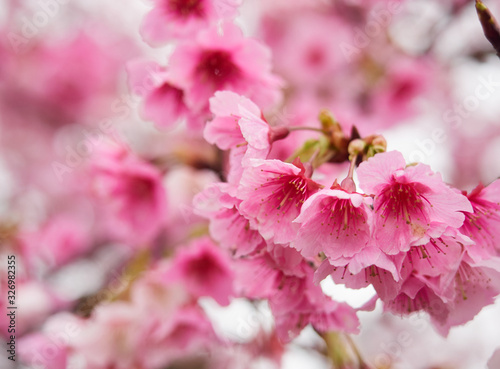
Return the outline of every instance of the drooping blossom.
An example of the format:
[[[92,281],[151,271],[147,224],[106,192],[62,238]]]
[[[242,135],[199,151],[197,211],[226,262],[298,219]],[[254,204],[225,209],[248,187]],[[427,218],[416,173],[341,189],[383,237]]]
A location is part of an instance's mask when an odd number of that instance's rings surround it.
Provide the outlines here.
[[[342,284],[351,289],[360,289],[372,285],[377,293],[378,297],[383,300],[390,300],[397,296],[404,281],[400,274],[401,266],[405,256],[401,254],[394,256],[385,254],[377,246],[371,246],[363,249],[352,257],[348,258],[341,258],[333,260],[324,260],[315,272],[314,279],[315,283],[318,283],[330,275],[335,283]]]
[[[276,243],[288,243],[295,237],[300,225],[292,222],[299,214],[304,201],[319,189],[319,185],[310,179],[303,164],[297,160],[292,164],[282,162],[278,160],[260,160],[256,159],[251,161],[251,165],[245,169],[238,190],[237,197],[241,199],[240,210],[242,214],[250,220],[251,225],[257,229],[265,240],[272,240]]]
[[[353,256],[370,244],[371,236],[371,207],[372,199],[357,193],[349,193],[339,187],[334,189],[323,189],[309,197],[302,206],[300,215],[293,222],[301,225],[296,238],[292,241],[291,246],[299,250],[304,257],[315,257],[322,251],[328,259],[348,258]]]
[[[376,155],[360,165],[357,171],[361,187],[365,192],[374,196],[374,219],[375,239],[381,249],[388,254],[396,254],[403,251],[408,251],[412,245],[419,245],[427,243],[431,237],[438,238],[445,230],[447,226],[458,228],[462,225],[465,217],[463,212],[471,212],[472,208],[466,197],[452,189],[443,182],[440,175],[432,172],[428,165],[420,164],[412,166],[407,166],[401,153],[394,151]]]
[[[148,13],[144,19],[141,29],[142,36],[153,45],[179,38],[186,38],[194,36],[197,32],[206,28],[220,20],[225,19],[230,19],[236,16],[238,6],[242,4],[240,0],[155,0],[153,9]]]
[[[199,33],[194,39],[180,43],[171,56],[169,63],[171,83],[181,88],[185,93],[185,100],[188,106],[196,111],[208,111],[208,100],[217,90],[229,90],[244,95],[263,108],[268,107],[276,103],[280,97],[281,80],[271,72],[271,59],[269,50],[256,40],[244,37],[240,29],[232,23],[223,23],[222,28],[222,33],[218,32],[218,28],[214,26]]]
[[[500,274],[499,270],[500,264],[497,263],[495,270],[490,265],[486,267],[476,264],[466,256],[465,256],[457,271],[453,282],[449,288],[453,288],[454,296],[453,300],[447,305],[447,313],[446,320],[441,320],[437,319],[431,314],[435,328],[442,336],[447,336],[451,328],[455,326],[462,325],[472,320],[484,307],[495,303],[496,298],[500,293]]]
[[[413,246],[407,254],[401,268],[404,281],[397,297],[389,301],[385,300],[385,308],[393,313],[405,315],[417,311],[425,311],[429,313],[437,330],[444,335],[448,334],[449,329],[453,326],[463,324],[472,319],[484,306],[493,303],[493,297],[499,293],[498,283],[492,283],[492,279],[497,280],[497,271],[474,264],[471,259],[467,257],[466,250],[474,244],[468,237],[461,235],[456,229],[449,227],[444,235],[437,239],[431,239],[427,245]]]
[[[318,332],[339,331],[350,333],[357,333],[359,323],[354,309],[345,303],[340,303],[332,299],[324,294],[320,286],[313,284],[313,269],[304,265],[300,265],[306,274],[299,276],[281,274],[280,284],[269,299],[269,304],[275,318],[277,334],[280,338],[286,342],[294,338],[306,325],[311,324]]]
[[[487,186],[479,185],[467,195],[473,209],[473,213],[465,213],[465,220],[461,231],[475,241],[476,244],[467,249],[468,254],[476,261],[483,260],[500,257],[500,246],[496,243],[500,236],[500,181],[497,180]]]
[[[298,259],[298,264],[295,256],[300,256],[295,249],[275,245],[280,253],[265,253],[255,258],[238,260],[236,264],[238,290],[245,296],[252,298],[267,298],[276,323],[276,332],[281,341],[288,342],[297,336],[306,325],[310,324],[320,332],[326,332],[334,330],[349,333],[357,332],[359,322],[356,316],[355,310],[345,303],[339,303],[324,294],[320,286],[313,284],[313,276],[314,270],[303,260]]]

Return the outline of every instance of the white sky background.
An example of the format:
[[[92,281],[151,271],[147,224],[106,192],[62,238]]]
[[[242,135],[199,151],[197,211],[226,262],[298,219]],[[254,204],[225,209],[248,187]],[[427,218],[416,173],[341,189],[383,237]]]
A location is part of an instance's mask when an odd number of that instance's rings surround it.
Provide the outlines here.
[[[395,332],[406,331],[414,338],[415,344],[410,347],[404,347],[401,358],[418,358],[422,361],[423,347],[428,361],[455,358],[457,369],[485,369],[487,359],[496,346],[500,344],[500,304],[497,300],[497,305],[485,308],[475,320],[462,327],[453,329],[447,341],[441,338],[430,329],[425,331],[424,340],[409,327],[403,325]],[[149,6],[145,0],[70,0],[69,4],[61,5],[60,11],[52,17],[50,26],[39,31],[44,32],[55,29],[68,22],[88,22],[87,18],[83,16],[67,19],[68,9],[79,8],[89,12],[98,18],[102,18],[114,28],[122,30],[139,40],[138,28],[142,18]],[[431,119],[423,119],[400,126],[384,133],[390,148],[400,150],[408,158],[414,150],[420,150],[418,143],[429,138],[435,124],[436,116]],[[215,321],[217,331],[229,336],[238,336],[241,323],[256,313],[247,304],[238,300],[228,308],[222,309],[214,306],[210,301],[206,301],[205,306]],[[456,95],[459,101],[472,94],[478,83],[478,76],[486,77],[491,74],[495,79],[500,81],[500,61],[495,59],[478,67],[478,65],[458,64],[454,72],[457,80]],[[362,322],[366,327],[366,336],[359,339],[362,350],[370,354],[380,352],[383,342],[392,343],[391,336],[384,335],[373,326],[379,317],[380,309],[376,312],[361,314]],[[312,368],[328,368],[327,363],[317,356],[312,357],[299,349],[295,349],[285,355],[283,369]],[[347,301],[357,307],[371,296],[371,291],[350,291],[341,286],[336,286],[326,281],[323,285],[326,292],[340,301]],[[449,143],[446,142],[423,160],[436,170],[442,172],[445,179],[449,176]],[[465,19],[460,26],[460,37],[449,36],[443,48],[443,55],[453,54],[470,34],[476,32],[478,27]],[[478,164],[492,181],[500,172],[500,141],[489,149],[495,159]],[[493,118],[500,116],[500,89],[486,101],[481,101],[477,114],[489,116]],[[259,0],[246,0],[239,23],[249,33],[254,27],[252,21],[257,13],[255,5]],[[10,184],[8,175],[4,170],[0,157],[0,214],[8,210],[2,205],[9,192]],[[168,54],[168,49],[152,49],[144,44],[143,51],[160,61]],[[395,369],[420,369],[410,362],[403,360]],[[32,1],[32,12],[24,15],[31,18],[40,8],[40,1]],[[265,325],[268,323],[266,306],[262,306],[261,316]],[[4,2],[0,6],[0,18],[5,20]],[[307,344],[312,335],[306,331],[302,340]],[[398,35],[401,31],[397,25],[393,25]],[[72,11],[72,15],[79,14]],[[500,119],[495,120],[500,124]]]

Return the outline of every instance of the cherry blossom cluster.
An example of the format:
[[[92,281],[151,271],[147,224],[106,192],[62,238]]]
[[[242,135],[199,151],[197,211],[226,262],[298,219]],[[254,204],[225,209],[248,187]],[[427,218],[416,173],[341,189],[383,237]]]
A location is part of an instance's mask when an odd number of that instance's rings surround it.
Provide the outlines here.
[[[451,326],[462,324],[473,318],[485,305],[492,303],[500,291],[498,258],[500,249],[495,241],[498,237],[500,200],[499,196],[500,182],[496,181],[486,187],[480,185],[468,195],[448,185],[428,165],[417,163],[407,164],[402,154],[396,151],[385,152],[385,142],[382,137],[370,137],[371,143],[358,137],[348,144],[350,167],[346,179],[329,184],[315,179],[312,166],[319,164],[315,157],[303,164],[298,158],[289,162],[267,157],[273,142],[289,134],[287,127],[270,127],[251,100],[224,90],[211,99],[211,108],[215,118],[207,124],[204,134],[207,140],[230,152],[231,159],[226,183],[214,184],[196,198],[200,213],[209,219],[211,236],[243,262],[268,268],[269,258],[276,262],[276,252],[288,254],[295,265],[291,270],[287,264],[278,268],[301,277],[306,264],[315,269],[313,280],[316,284],[329,275],[338,283],[353,288],[374,287],[386,310],[402,315],[423,310],[429,313],[439,331],[446,335]],[[268,273],[262,273],[262,280],[252,281],[270,302],[279,295],[276,290],[267,296],[262,286],[267,285]],[[273,310],[277,319],[283,313],[277,304]],[[353,181],[353,170],[355,166],[360,192]],[[293,323],[288,318],[289,332],[293,332]],[[336,151],[333,135],[330,149]],[[331,135],[332,130],[324,129],[324,135]],[[282,308],[287,309],[294,301],[290,301]],[[311,316],[309,321],[314,325],[315,317]],[[304,286],[304,292],[313,288]]]

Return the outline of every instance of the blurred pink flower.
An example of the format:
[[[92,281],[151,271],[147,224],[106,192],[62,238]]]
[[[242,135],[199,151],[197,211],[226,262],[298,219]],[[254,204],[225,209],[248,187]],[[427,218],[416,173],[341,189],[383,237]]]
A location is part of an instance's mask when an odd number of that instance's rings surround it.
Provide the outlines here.
[[[128,80],[130,91],[144,98],[141,110],[141,114],[144,119],[154,122],[158,128],[170,128],[183,119],[186,120],[188,127],[199,130],[201,125],[204,123],[203,118],[187,107],[185,103],[183,90],[170,82],[168,69],[160,66],[157,63],[143,60],[132,61],[127,64]]]
[[[271,57],[270,52],[264,45],[253,39],[245,38],[239,28],[231,23],[223,23],[221,34],[215,26],[201,32],[192,40],[179,43],[170,58],[169,69],[171,83],[185,91],[185,101],[190,108],[200,112],[208,111],[208,100],[219,90],[230,90],[246,96],[262,107],[268,107],[278,102],[281,95],[281,80],[271,72]]]
[[[165,191],[161,182],[161,173],[153,166],[121,148],[110,148],[95,154],[91,167],[92,189],[103,206],[109,226],[109,230],[112,235],[131,242],[139,247],[144,247],[146,243],[152,241],[159,232],[164,224],[167,205]]]
[[[229,299],[233,294],[233,272],[231,268],[229,257],[221,250],[207,237],[198,239],[186,247],[179,250],[172,262],[172,267],[164,276],[165,280],[172,281],[177,281],[185,286],[191,294],[196,297],[207,296],[211,297],[221,305],[229,305]]]
[[[242,2],[241,0],[154,0],[154,8],[145,16],[141,29],[141,33],[144,39],[153,45],[160,44],[178,38],[186,38],[194,36],[197,32],[206,28],[219,20],[233,18],[238,14],[237,9]]]
[[[31,269],[35,270],[42,263],[50,269],[56,268],[68,262],[90,250],[92,243],[89,234],[89,227],[81,220],[73,219],[67,215],[59,214],[48,219],[48,221],[35,231],[21,234],[21,245],[23,252],[23,256]]]

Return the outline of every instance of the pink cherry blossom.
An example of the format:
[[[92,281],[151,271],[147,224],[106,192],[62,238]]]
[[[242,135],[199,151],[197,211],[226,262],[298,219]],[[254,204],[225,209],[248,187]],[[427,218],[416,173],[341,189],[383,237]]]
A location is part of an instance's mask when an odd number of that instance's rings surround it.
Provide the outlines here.
[[[270,298],[277,290],[281,283],[284,274],[276,262],[269,253],[263,253],[254,257],[238,259],[233,262],[235,269],[235,289],[238,296],[244,296],[253,299],[263,299]]]
[[[454,298],[447,306],[447,313],[446,320],[437,319],[431,314],[435,326],[438,332],[445,336],[447,335],[452,327],[465,324],[474,318],[485,306],[493,304],[496,298],[500,293],[500,284],[499,282],[500,274],[498,270],[499,263],[496,270],[488,267],[477,266],[465,257],[458,269],[453,282],[450,287],[454,293]]]
[[[202,117],[188,108],[185,103],[183,90],[170,82],[168,70],[160,66],[156,63],[142,60],[128,62],[127,67],[129,86],[132,92],[144,98],[143,104],[141,108],[141,114],[144,119],[154,122],[160,128],[169,128],[184,118],[187,122],[188,127],[192,128],[199,129],[203,121]]]
[[[268,124],[262,121],[260,108],[247,98],[230,91],[218,91],[210,100],[210,111],[214,114],[215,118],[206,124],[204,132],[204,137],[209,143],[217,145],[220,149],[225,150],[242,145],[245,141],[239,125],[239,122],[242,117],[247,117],[247,119],[253,119],[254,123],[254,129],[259,131],[263,127],[268,127]]]
[[[213,24],[220,19],[230,19],[237,15],[237,8],[241,4],[241,0],[191,0],[187,1],[179,0],[155,0],[154,8],[147,14],[142,25],[141,32],[145,39],[152,44],[158,44],[176,38],[192,37],[200,30],[202,30]]]
[[[333,81],[338,77],[334,74],[348,63],[342,51],[342,45],[350,41],[351,32],[344,22],[338,17],[326,12],[309,12],[297,12],[295,17],[283,17],[282,12],[276,12],[273,17],[265,17],[261,28],[264,34],[264,39],[273,49],[273,53],[275,57],[277,70],[286,77],[293,84],[299,86],[303,89],[322,85],[328,80]],[[279,28],[286,24],[286,31]],[[335,34],[333,39],[330,35]]]
[[[262,255],[248,260],[242,259],[237,262],[237,280],[238,290],[246,296],[256,298],[268,298],[270,307],[276,322],[276,333],[282,341],[287,342],[296,337],[305,326],[310,324],[320,332],[335,330],[352,333],[357,332],[359,323],[354,309],[344,303],[339,303],[326,296],[318,285],[313,284],[313,275],[314,271],[300,256],[294,249],[275,245],[275,252]]]
[[[204,132],[204,136],[207,141],[218,146],[221,150],[233,149],[246,143],[248,144],[246,152],[249,152],[246,156],[254,158],[265,158],[270,150],[270,144],[276,140],[284,138],[288,133],[287,127],[271,127],[264,119],[260,108],[247,98],[230,91],[218,91],[210,100],[210,110],[216,117],[206,124]]]
[[[411,275],[401,287],[398,295],[383,307],[395,314],[404,315],[419,311],[426,311],[436,320],[440,322],[445,322],[449,314],[449,309],[446,304],[450,300],[445,298],[442,291],[437,291],[435,285],[438,284],[438,277],[430,278],[425,278],[419,275]]]
[[[170,59],[170,70],[171,82],[182,89],[185,93],[185,100],[188,106],[196,111],[208,110],[208,100],[217,90],[230,90],[246,96],[262,107],[267,107],[277,102],[280,97],[281,80],[271,73],[271,60],[269,50],[263,45],[254,39],[244,38],[240,29],[232,23],[223,23],[221,35],[215,26],[201,32],[192,40],[180,43],[176,48]]]
[[[32,269],[37,269],[42,263],[49,268],[56,268],[83,254],[91,248],[91,241],[88,236],[89,228],[84,222],[73,219],[67,215],[60,214],[51,218],[37,230],[33,232],[27,232],[21,235],[22,242],[21,243],[23,252],[25,259]]]
[[[474,264],[464,251],[473,244],[471,240],[459,233],[454,228],[449,228],[445,235],[436,240],[432,239],[426,246],[414,246],[407,254],[402,267],[402,272],[405,280],[396,298],[391,301],[385,300],[385,308],[399,314],[408,314],[415,311],[425,311],[429,313],[436,328],[442,335],[447,335],[452,326],[464,324],[470,320],[485,306],[492,303],[494,298],[500,291],[498,281],[498,271],[490,268]]]
[[[315,274],[314,281],[318,283],[330,274],[335,283],[340,284],[344,284],[347,288],[360,289],[372,285],[381,299],[389,301],[397,296],[404,281],[400,274],[401,267],[404,255],[389,256],[384,253],[377,247],[367,247],[353,257],[346,259],[341,258],[332,261],[326,260],[320,265]]]
[[[496,241],[500,236],[500,181],[496,180],[488,186],[479,185],[467,195],[473,209],[473,213],[465,213],[466,218],[462,227],[461,231],[477,243],[467,249],[468,254],[476,261],[500,257],[500,248]]]
[[[345,303],[339,303],[324,295],[320,287],[313,284],[313,277],[312,270],[306,267],[307,273],[304,277],[288,276],[284,276],[282,282],[283,287],[277,290],[275,294],[270,297],[269,301],[272,312],[275,317],[277,334],[283,341],[288,341],[294,338],[307,324],[311,324],[314,328],[321,332],[327,332],[332,330],[350,333],[357,333],[359,323],[354,309]]]
[[[396,254],[402,251],[408,251],[411,246],[427,243],[430,237],[438,238],[448,226],[459,228],[465,219],[463,212],[471,212],[472,208],[467,198],[449,187],[443,182],[440,175],[433,173],[427,165],[421,164],[407,167],[404,159],[401,153],[394,151],[376,155],[360,165],[357,171],[361,188],[366,192],[375,196],[374,201],[374,217],[375,239],[381,249],[388,254]]]
[[[292,241],[291,246],[299,250],[304,257],[314,257],[322,251],[330,259],[337,259],[341,257],[351,257],[369,244],[371,239],[371,207],[372,199],[357,193],[349,193],[340,188],[336,189],[324,189],[310,196],[302,206],[300,215],[293,222],[301,225],[297,237]]]
[[[373,111],[373,115],[379,127],[387,127],[416,115],[417,108],[416,99],[425,94],[437,94],[433,91],[430,91],[431,82],[436,76],[436,68],[433,61],[425,58],[415,59],[410,59],[406,57],[400,57],[392,61],[391,65],[387,69],[387,73],[374,90],[371,104]]]
[[[219,304],[224,305],[229,304],[229,299],[233,292],[233,273],[228,256],[221,250],[208,238],[201,238],[191,244],[185,249],[180,249],[173,261],[173,267],[165,275],[165,281],[178,281],[184,284],[187,289],[195,296],[209,296],[215,299]]]
[[[166,199],[165,192],[161,184],[161,173],[153,166],[121,148],[104,150],[98,158],[96,157],[91,166],[92,188],[98,199],[103,204],[112,234],[120,238],[130,240],[141,247],[140,243],[151,241],[158,233],[164,222],[166,207]]]
[[[253,253],[258,249],[265,248],[266,244],[259,232],[251,227],[249,221],[238,210],[241,201],[225,191],[230,191],[224,183],[218,183],[208,187],[202,192],[197,195],[193,201],[196,207],[195,212],[209,219],[209,230],[212,238],[218,242],[221,247],[233,252],[234,257],[248,256]]]
[[[222,150],[230,149],[229,158],[229,170],[227,176],[227,182],[234,184],[239,183],[244,169],[252,159],[266,159],[271,149],[273,142],[280,140],[288,136],[289,132],[288,128],[284,126],[272,127],[265,121],[262,112],[251,100],[230,91],[218,91],[210,100],[210,109],[216,117],[205,126],[204,135],[207,141],[218,146]]]
[[[208,348],[217,342],[217,338],[210,322],[201,308],[195,304],[191,306],[186,306],[176,311],[169,320],[165,320],[161,319],[161,315],[156,316],[156,326],[152,327],[150,335],[147,339],[149,342],[149,346],[146,350],[144,357],[145,366],[149,368],[157,368],[167,363],[193,353],[208,351]]]
[[[304,201],[319,189],[319,185],[307,177],[306,169],[298,160],[294,164],[284,163],[278,160],[260,160],[256,159],[251,161],[252,165],[245,169],[238,192],[238,196],[242,201],[240,205],[240,212],[250,220],[252,226],[256,227],[264,239],[272,240],[276,243],[289,243],[295,236],[301,224],[291,223],[299,214]]]

